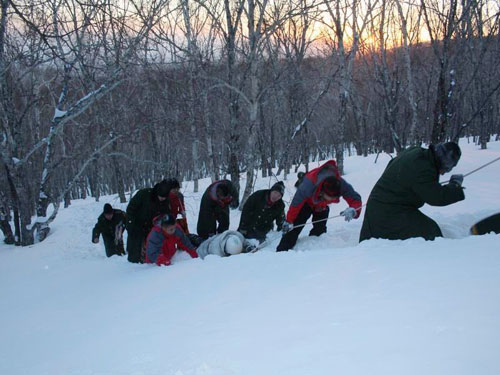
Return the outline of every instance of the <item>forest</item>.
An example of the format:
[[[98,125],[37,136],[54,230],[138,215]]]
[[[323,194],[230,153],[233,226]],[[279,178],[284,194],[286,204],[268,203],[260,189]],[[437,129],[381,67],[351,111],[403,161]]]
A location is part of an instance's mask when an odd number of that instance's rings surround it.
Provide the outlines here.
[[[15,234],[15,244],[25,246],[44,239],[59,209],[75,199],[117,194],[124,203],[134,191],[169,177],[193,181],[196,192],[199,178],[230,179],[241,192],[241,206],[251,193],[258,170],[263,176],[287,174],[316,160],[336,159],[341,171],[345,154],[396,153],[409,146],[455,140],[468,136],[484,149],[491,136],[500,134],[500,1],[479,0],[86,0],[1,0],[0,39],[0,228]],[[246,177],[245,185],[240,184],[241,175]]]

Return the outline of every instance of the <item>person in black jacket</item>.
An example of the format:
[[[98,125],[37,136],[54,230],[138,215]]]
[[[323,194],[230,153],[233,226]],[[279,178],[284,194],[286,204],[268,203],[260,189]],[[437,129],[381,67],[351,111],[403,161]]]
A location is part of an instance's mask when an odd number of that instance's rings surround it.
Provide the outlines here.
[[[368,201],[360,235],[360,241],[376,238],[395,240],[402,240],[419,237],[430,240],[443,236],[439,225],[432,219],[421,212],[420,208],[425,204],[433,206],[446,206],[465,199],[462,183],[465,176],[458,174],[452,175],[448,184],[444,185],[439,183],[439,176],[449,172],[457,165],[461,155],[461,151],[457,143],[447,142],[436,145],[430,145],[428,149],[417,146],[411,147],[403,151],[396,157],[390,161],[382,175],[373,188]]]
[[[261,243],[265,241],[267,233],[273,229],[274,222],[276,222],[278,231],[280,231],[285,218],[285,206],[282,200],[285,188],[283,182],[279,181],[270,188],[272,189],[259,190],[250,195],[243,207],[238,231],[244,235],[248,239],[256,239]]]
[[[105,249],[107,257],[111,257],[113,255],[120,255],[118,256],[125,255],[123,241],[123,231],[125,227],[126,215],[122,210],[117,209],[113,209],[109,203],[105,203],[103,212],[99,217],[97,223],[94,228],[92,234],[92,241],[97,244],[99,241],[99,236],[102,235],[104,241]]]
[[[169,180],[163,180],[152,188],[147,188],[139,190],[130,201],[127,207],[127,229],[128,233],[127,246],[128,260],[133,263],[142,263],[145,247],[145,241],[153,226],[153,219],[158,216],[169,213],[169,202],[168,198],[172,187],[172,182]]]
[[[237,208],[239,204],[238,192],[230,180],[221,180],[213,183],[208,187],[203,195],[201,202],[197,226],[198,235],[206,240],[209,236],[224,232],[229,228],[229,207],[233,208]]]

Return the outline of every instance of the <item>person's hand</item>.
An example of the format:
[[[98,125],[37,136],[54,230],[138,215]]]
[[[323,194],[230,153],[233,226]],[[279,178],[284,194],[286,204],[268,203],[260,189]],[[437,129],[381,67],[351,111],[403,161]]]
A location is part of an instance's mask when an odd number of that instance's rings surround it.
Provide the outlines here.
[[[282,227],[282,231],[283,233],[287,233],[293,229],[293,224],[286,221],[284,223],[283,221]]]
[[[95,244],[99,243],[99,238],[94,238],[92,242]]]
[[[237,198],[233,198],[229,204],[230,208],[235,209],[237,209],[239,205],[239,199]]]
[[[352,220],[356,215],[356,211],[354,208],[350,207],[340,213],[341,216],[344,216],[345,220],[346,221],[348,222]]]
[[[169,261],[166,256],[162,254],[160,254],[157,259],[156,264],[159,266],[167,266],[171,265],[170,259]]]
[[[461,187],[463,182],[464,178],[463,174],[456,174],[452,175],[449,181],[449,184],[455,184],[456,186]]]

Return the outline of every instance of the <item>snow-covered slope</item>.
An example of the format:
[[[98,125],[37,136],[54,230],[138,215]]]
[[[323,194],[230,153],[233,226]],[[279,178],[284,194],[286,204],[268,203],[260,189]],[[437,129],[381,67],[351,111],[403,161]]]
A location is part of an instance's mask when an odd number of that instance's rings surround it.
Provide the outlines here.
[[[446,237],[429,243],[419,239],[404,241],[373,240],[357,243],[362,220],[346,223],[340,218],[329,220],[328,233],[318,238],[307,238],[307,226],[294,250],[286,253],[274,253],[280,234],[271,233],[271,244],[258,253],[222,258],[211,256],[193,260],[184,254],[177,255],[171,268],[131,264],[123,258],[105,258],[102,241],[97,245],[91,244],[91,231],[105,201],[121,208],[116,197],[106,197],[98,203],[91,200],[77,201],[60,213],[47,240],[28,248],[0,245],[0,374],[95,375],[112,374],[179,375],[432,374],[500,374],[500,248],[498,235],[468,237],[468,228],[476,221],[500,210],[500,166],[498,162],[466,178],[466,200],[448,207],[425,207],[424,212],[438,221]],[[345,177],[365,199],[389,160],[389,155],[381,155],[374,165],[375,156],[346,158]],[[500,142],[491,142],[488,150],[481,150],[462,139],[463,157],[454,173],[466,173],[500,155]],[[192,182],[183,185],[190,227],[194,231],[201,193],[192,193]],[[276,181],[273,177],[257,180],[256,189],[268,187]],[[291,201],[294,179],[289,179],[284,200]],[[239,211],[231,211],[231,228],[237,228]],[[332,205],[331,215],[342,210],[346,204]]]

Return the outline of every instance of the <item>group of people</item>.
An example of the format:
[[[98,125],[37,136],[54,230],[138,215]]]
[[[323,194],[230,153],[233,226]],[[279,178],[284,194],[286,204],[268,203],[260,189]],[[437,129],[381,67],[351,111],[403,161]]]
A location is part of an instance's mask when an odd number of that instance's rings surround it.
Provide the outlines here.
[[[310,236],[319,236],[326,232],[330,204],[339,202],[341,197],[350,206],[340,214],[348,221],[359,218],[363,206],[360,194],[340,175],[335,160],[330,160],[319,167],[299,176],[294,197],[285,217],[285,205],[282,199],[285,191],[284,183],[279,181],[270,188],[254,192],[244,204],[238,230],[229,230],[230,218],[229,209],[239,207],[238,192],[230,180],[215,181],[205,191],[201,201],[196,234],[190,233],[187,225],[184,201],[177,179],[165,179],[153,187],[140,190],[132,197],[125,212],[114,209],[107,203],[93,231],[93,242],[97,243],[102,233],[107,256],[125,254],[122,237],[124,228],[128,231],[127,247],[128,261],[135,263],[153,263],[159,265],[170,265],[173,256],[177,250],[185,250],[192,258],[203,257],[209,254],[227,256],[250,251],[266,240],[266,235],[276,226],[283,234],[276,251],[286,251],[293,248],[306,222],[312,217]],[[461,155],[460,147],[452,141],[427,148],[410,147],[391,160],[369,196],[359,241],[371,238],[402,239],[421,237],[431,240],[442,235],[438,224],[419,210],[425,203],[436,206],[445,206],[465,199],[462,184],[464,175],[452,175],[446,186],[439,183],[439,176],[449,172],[456,166]]]

